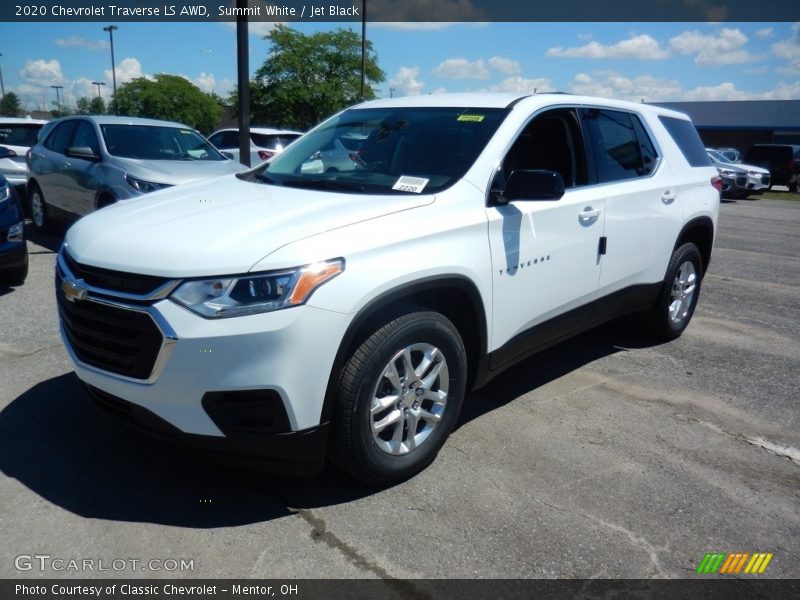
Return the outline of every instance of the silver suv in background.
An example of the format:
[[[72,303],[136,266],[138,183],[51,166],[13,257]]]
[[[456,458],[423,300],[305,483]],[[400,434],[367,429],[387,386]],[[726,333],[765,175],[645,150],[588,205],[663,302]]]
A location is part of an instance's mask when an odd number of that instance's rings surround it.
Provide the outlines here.
[[[43,129],[35,146],[31,148],[28,157],[29,169],[28,194],[34,229],[45,230],[52,219],[71,221],[112,203],[176,185],[244,170],[242,165],[224,156],[196,131],[183,124],[149,119],[109,116],[73,116],[50,122]]]
[[[24,191],[28,176],[28,167],[26,161],[26,154],[30,147],[35,144],[40,130],[48,121],[30,118],[2,117],[0,121],[0,147],[4,148],[0,153],[0,175],[4,176],[8,182],[20,192]]]

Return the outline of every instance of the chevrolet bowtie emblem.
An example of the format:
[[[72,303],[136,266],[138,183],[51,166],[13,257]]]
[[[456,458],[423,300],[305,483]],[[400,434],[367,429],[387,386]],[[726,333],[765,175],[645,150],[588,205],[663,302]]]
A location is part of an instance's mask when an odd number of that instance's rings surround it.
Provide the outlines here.
[[[63,280],[61,285],[65,298],[71,302],[76,302],[85,298],[88,291],[88,289],[85,285],[82,280],[75,281],[73,280]]]

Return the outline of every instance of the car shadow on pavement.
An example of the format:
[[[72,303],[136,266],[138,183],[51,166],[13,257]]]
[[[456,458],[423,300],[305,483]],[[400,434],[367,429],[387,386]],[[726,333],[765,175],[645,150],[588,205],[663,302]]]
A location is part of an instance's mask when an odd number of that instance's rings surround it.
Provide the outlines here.
[[[59,223],[54,223],[52,232],[44,233],[36,232],[33,228],[32,224],[28,221],[25,232],[26,239],[36,245],[44,248],[54,253],[58,252],[63,240],[67,228]],[[29,253],[34,254],[38,252],[29,248]]]
[[[536,389],[597,360],[629,349],[653,347],[661,343],[640,332],[636,316],[628,316],[613,321],[558,344],[527,359],[503,372],[481,389],[477,390],[466,398],[457,429],[477,418],[510,402],[524,394]]]
[[[242,471],[208,462],[204,457],[184,453],[172,446],[147,438],[104,416],[94,409],[73,372],[37,384],[0,411],[0,472],[15,479],[52,504],[86,518],[155,523],[181,527],[208,528],[235,526],[271,520],[293,514],[297,508],[335,504],[352,500],[374,492],[329,469],[321,475],[307,480],[277,477],[261,473]]]

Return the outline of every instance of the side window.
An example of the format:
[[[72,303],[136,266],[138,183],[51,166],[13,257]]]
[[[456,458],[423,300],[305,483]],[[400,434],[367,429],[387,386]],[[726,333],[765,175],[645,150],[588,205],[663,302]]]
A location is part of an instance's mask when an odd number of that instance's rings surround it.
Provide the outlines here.
[[[587,173],[583,141],[576,112],[572,109],[555,109],[536,116],[526,127],[517,139],[506,156],[500,174],[507,179],[514,170],[550,170],[558,172],[562,175],[566,188],[576,187],[587,183]]]
[[[71,146],[82,147],[89,147],[99,156],[99,145],[97,136],[91,123],[87,121],[79,121]]]
[[[632,115],[632,119],[642,158],[644,175],[650,174],[654,169],[657,163],[658,155],[652,140],[639,119],[636,115]]]
[[[659,119],[675,142],[691,167],[712,166],[704,146],[697,131],[691,121],[662,115]]]
[[[208,138],[210,143],[216,147],[218,148],[222,148],[222,144],[221,146],[222,140],[223,132],[220,132],[213,135]]]
[[[598,183],[604,183],[635,178],[650,173],[654,165],[656,154],[652,144],[635,116],[623,111],[600,109],[585,109],[582,114],[593,141],[591,145],[597,171]],[[636,129],[637,124],[647,143],[640,144]],[[649,164],[644,159],[648,154]]]
[[[75,121],[70,120],[59,124],[45,140],[43,145],[48,149],[54,152],[63,154],[65,150],[68,146],[75,127]]]

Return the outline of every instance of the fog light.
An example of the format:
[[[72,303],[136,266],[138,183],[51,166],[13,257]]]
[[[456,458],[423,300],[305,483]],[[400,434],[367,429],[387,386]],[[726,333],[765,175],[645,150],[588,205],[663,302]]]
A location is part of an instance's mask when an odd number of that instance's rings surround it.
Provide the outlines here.
[[[8,231],[7,240],[10,242],[24,242],[24,222],[20,221],[12,226]]]

